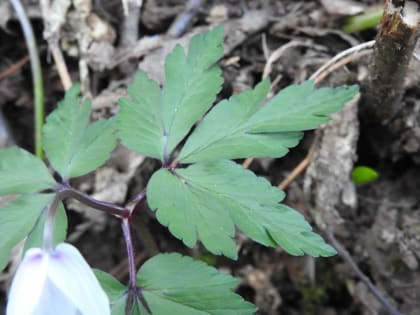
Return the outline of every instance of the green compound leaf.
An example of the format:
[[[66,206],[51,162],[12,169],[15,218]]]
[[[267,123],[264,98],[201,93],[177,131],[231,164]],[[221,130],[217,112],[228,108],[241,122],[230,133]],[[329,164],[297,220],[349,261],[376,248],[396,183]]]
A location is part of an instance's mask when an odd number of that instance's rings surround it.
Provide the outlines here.
[[[89,120],[91,112],[91,105],[89,100],[78,97],[80,89],[79,85],[74,85],[67,91],[63,101],[59,103],[58,108],[47,117],[47,121],[44,127],[43,147],[47,154],[49,161],[57,172],[65,179],[80,176],[94,170],[107,161],[116,145],[116,120],[112,119],[99,121],[89,124]]]
[[[178,158],[179,162],[190,163],[212,159],[227,158],[232,159],[252,157],[280,157],[286,154],[289,148],[297,145],[302,136],[302,131],[316,128],[329,120],[328,115],[337,111],[359,91],[357,86],[333,88],[322,88],[314,90],[314,83],[310,81],[290,86],[284,89],[271,99],[268,103],[261,107],[263,101],[269,90],[269,82],[264,80],[252,90],[248,90],[221,102],[210,111],[188,139]]]
[[[142,154],[159,159],[163,159],[163,155],[164,137],[163,138],[164,129],[161,114],[161,91],[159,85],[154,81],[148,78],[145,72],[140,71],[136,75],[133,83],[129,85],[128,90],[131,99],[120,99],[119,102],[121,109],[118,115],[119,136],[125,146]]]
[[[137,276],[137,284],[142,289],[144,297],[154,315],[231,315],[238,314],[242,315],[253,314],[256,310],[255,306],[250,303],[245,301],[238,295],[233,292],[238,283],[238,280],[228,275],[222,273],[202,262],[196,261],[189,257],[182,256],[178,254],[160,254],[147,261],[140,269]]]
[[[127,315],[126,311],[126,307],[128,298],[127,297],[126,288],[123,289],[125,290],[119,293],[121,294],[118,298],[111,302],[111,315]],[[131,309],[128,313],[128,315],[151,315],[147,310],[140,300],[136,299],[133,303]],[[159,313],[153,313],[152,315],[155,315]]]
[[[96,276],[102,287],[108,296],[112,305],[114,301],[115,301],[119,299],[122,295],[124,295],[127,288],[111,275],[106,272],[96,269],[94,269],[95,276]]]
[[[352,174],[352,178],[355,184],[357,185],[366,184],[376,180],[379,176],[379,174],[373,169],[369,167],[365,166],[358,166],[353,169]]]
[[[126,310],[127,299],[127,295],[125,294],[119,298],[112,303],[111,308],[111,315],[127,315]],[[128,315],[151,315],[144,306],[141,301],[137,299],[137,300],[133,301],[133,304],[130,311],[129,310]],[[156,314],[151,314],[154,315]]]
[[[56,183],[43,162],[39,158],[20,148],[16,147],[11,147],[6,149],[0,150],[0,195],[17,194],[31,193],[54,187]]]
[[[235,225],[252,239],[267,246],[280,246],[293,255],[299,255],[308,254],[315,257],[320,256],[333,256],[337,252],[318,235],[312,232],[309,224],[300,213],[286,206],[278,203],[284,199],[284,193],[271,186],[269,182],[229,160],[216,160],[194,164],[185,169],[178,169],[173,172],[163,169],[155,173],[149,182],[147,190],[147,199],[151,209],[157,209],[157,217],[160,223],[168,227],[172,234],[182,240],[188,246],[193,247],[199,238],[205,247],[214,254],[221,254],[236,259],[236,245],[232,239],[235,231]]]
[[[147,261],[140,269],[137,275],[137,284],[140,288],[142,295],[153,315],[242,315],[253,314],[256,310],[255,306],[245,301],[238,295],[233,292],[238,283],[236,279],[220,272],[202,262],[193,260],[192,258],[174,254],[160,254]],[[111,302],[112,315],[124,315],[127,301],[127,288],[110,275],[95,269],[95,274],[109,298]],[[149,315],[146,308],[138,297],[129,315]]]
[[[111,275],[105,272],[98,270],[93,270],[96,276],[102,287],[107,294],[111,304],[111,315],[126,315],[127,292],[127,288]],[[137,299],[133,304],[131,311],[130,310],[129,315],[150,315],[140,300]]]
[[[121,111],[118,116],[120,135],[123,144],[133,150],[145,155],[163,160],[167,158],[180,141],[185,137],[193,125],[200,119],[213,103],[217,94],[220,90],[223,82],[220,69],[217,65],[213,65],[222,55],[223,27],[217,27],[205,34],[194,36],[190,42],[188,54],[185,54],[184,49],[178,44],[167,57],[165,63],[165,81],[162,91],[156,82],[148,78],[146,74],[142,72],[138,73],[133,83],[129,88],[130,99],[120,100]]]
[[[7,263],[12,248],[22,240],[31,231],[40,215],[42,210],[48,206],[54,196],[53,194],[34,194],[32,195],[25,195],[11,201],[2,207],[0,209],[0,229],[2,236],[0,239],[0,271],[4,268]]]

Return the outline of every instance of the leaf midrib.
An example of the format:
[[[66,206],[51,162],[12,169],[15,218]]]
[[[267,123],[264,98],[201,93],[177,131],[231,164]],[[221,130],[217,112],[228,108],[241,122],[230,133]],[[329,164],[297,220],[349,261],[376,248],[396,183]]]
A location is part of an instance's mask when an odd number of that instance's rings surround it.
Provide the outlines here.
[[[187,303],[180,302],[170,295],[165,295],[165,289],[154,289],[156,290],[142,288],[143,291],[154,295],[158,297],[173,302],[171,303],[179,304],[196,311],[199,311],[205,314],[212,315],[213,315],[215,311],[232,310],[238,310],[238,308],[213,308],[209,310],[205,310],[198,308],[195,307]],[[189,287],[187,287],[183,286],[183,289],[192,289],[199,288],[199,286]],[[220,300],[220,298],[216,297],[215,296],[214,300]]]

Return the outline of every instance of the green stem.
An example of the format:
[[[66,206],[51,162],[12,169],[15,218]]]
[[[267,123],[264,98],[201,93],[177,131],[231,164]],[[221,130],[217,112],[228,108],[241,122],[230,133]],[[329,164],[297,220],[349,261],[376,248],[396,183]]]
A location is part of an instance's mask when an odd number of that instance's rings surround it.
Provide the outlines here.
[[[35,152],[38,157],[42,159],[43,155],[41,143],[42,141],[42,131],[44,115],[44,106],[43,85],[42,74],[39,55],[38,56],[37,46],[33,30],[22,4],[20,0],[10,0],[19,19],[28,49],[31,66],[35,103]]]
[[[381,8],[374,11],[369,12],[359,15],[353,16],[348,18],[345,24],[342,29],[344,32],[351,33],[362,31],[375,27],[380,21],[383,15],[383,9]]]
[[[57,211],[57,209],[62,199],[61,198],[60,193],[57,193],[54,197],[54,198],[50,204],[47,211],[47,215],[44,227],[43,236],[43,242],[44,248],[48,251],[52,251],[54,248],[53,240],[54,226],[54,221]]]

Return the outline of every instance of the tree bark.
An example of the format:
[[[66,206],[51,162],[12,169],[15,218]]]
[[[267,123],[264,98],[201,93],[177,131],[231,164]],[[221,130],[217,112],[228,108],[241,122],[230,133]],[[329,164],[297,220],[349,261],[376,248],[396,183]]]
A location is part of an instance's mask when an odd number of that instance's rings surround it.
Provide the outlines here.
[[[400,108],[400,104],[404,90],[404,80],[419,34],[420,10],[419,12],[420,0],[405,1],[387,0],[379,32],[377,36],[372,62],[370,69],[370,78],[368,84],[368,88],[365,93],[365,105],[369,113],[369,118],[383,126],[388,125],[398,112]]]

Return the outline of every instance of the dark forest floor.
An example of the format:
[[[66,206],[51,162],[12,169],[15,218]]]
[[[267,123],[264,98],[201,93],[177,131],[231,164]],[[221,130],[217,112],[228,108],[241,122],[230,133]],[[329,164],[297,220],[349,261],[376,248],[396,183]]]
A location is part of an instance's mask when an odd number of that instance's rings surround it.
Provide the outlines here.
[[[220,62],[225,80],[220,99],[259,83],[265,70],[273,83],[272,91],[276,92],[289,84],[303,81],[339,52],[375,38],[376,28],[350,34],[340,31],[346,16],[357,9],[368,10],[381,7],[383,1],[288,1],[260,0],[202,1],[189,24],[174,24],[175,19],[186,12],[185,0],[145,0],[139,17],[132,17],[136,28],[134,32],[123,23],[125,19],[120,0],[93,0],[86,24],[74,25],[81,13],[74,8],[68,12],[67,19],[59,34],[61,47],[71,78],[82,83],[85,94],[93,98],[94,119],[109,116],[117,112],[116,100],[126,94],[126,88],[138,68],[146,70],[152,78],[162,82],[162,58],[179,38],[184,42],[194,33],[203,31],[220,22],[226,24],[225,55]],[[340,159],[332,159],[331,169],[341,169],[349,187],[341,191],[336,210],[341,221],[335,235],[361,269],[394,306],[404,314],[420,314],[420,193],[419,149],[407,139],[403,150],[383,157],[374,149],[368,117],[361,117],[360,127],[353,125],[358,134],[353,149],[357,157],[351,164],[368,166],[379,172],[379,178],[371,183],[355,187]],[[292,257],[279,249],[265,248],[239,234],[240,250],[237,262],[211,255],[200,247],[188,249],[157,222],[150,210],[144,209],[135,226],[136,251],[139,265],[157,251],[166,252],[177,251],[205,261],[240,278],[239,294],[259,307],[259,314],[320,314],[331,315],[386,314],[379,303],[341,257],[325,258]],[[27,56],[26,46],[17,19],[4,1],[0,6],[0,147],[12,142],[33,151],[33,108],[30,64],[26,62],[15,71],[7,73],[11,67]],[[79,247],[91,265],[110,272],[122,281],[127,279],[125,248],[118,221],[69,201],[69,240]],[[131,153],[119,146],[110,161],[97,172],[73,181],[75,186],[101,200],[122,204],[144,188],[152,172],[160,166],[154,161]],[[43,23],[37,1],[24,1],[36,33],[42,62],[47,112],[51,111],[63,96],[64,89],[46,42],[42,37]],[[316,139],[314,132],[308,132],[301,143],[282,159],[255,159],[248,167],[270,180],[273,185],[279,185],[305,157]],[[309,175],[302,174],[284,189],[287,194],[286,203],[304,214],[318,232],[323,233],[316,225],[316,210],[308,192],[318,180],[328,182],[329,178],[320,178],[312,168]],[[357,83],[362,86],[367,75],[370,55],[366,55],[336,70],[320,84],[329,86]],[[410,126],[420,133],[420,63],[412,59],[402,109],[412,112],[413,121]],[[0,277],[0,315],[3,311],[10,275],[6,270]],[[80,77],[80,67],[89,69],[88,75]]]

